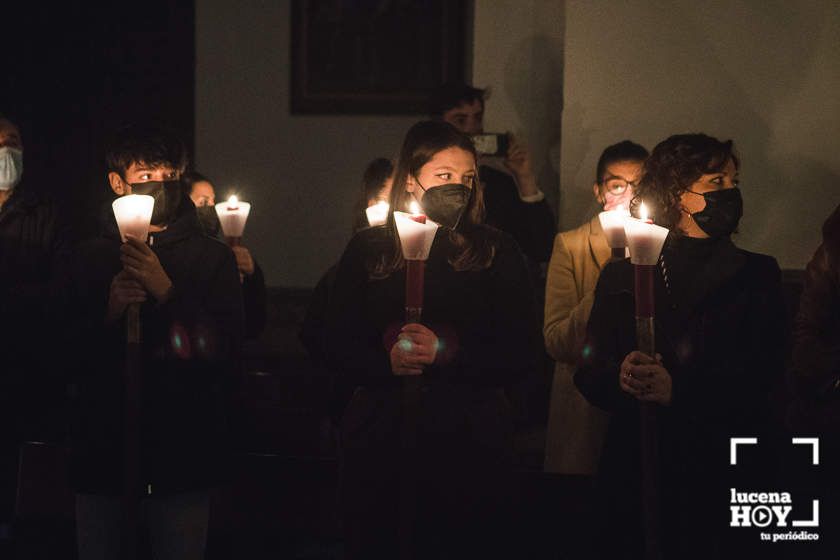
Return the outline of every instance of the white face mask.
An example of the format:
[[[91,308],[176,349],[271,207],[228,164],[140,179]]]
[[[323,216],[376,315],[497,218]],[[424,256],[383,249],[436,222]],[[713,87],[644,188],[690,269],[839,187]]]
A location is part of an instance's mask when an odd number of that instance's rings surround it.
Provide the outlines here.
[[[23,172],[23,153],[20,149],[9,147],[4,147],[0,149],[0,191],[7,191],[15,187],[21,179]]]

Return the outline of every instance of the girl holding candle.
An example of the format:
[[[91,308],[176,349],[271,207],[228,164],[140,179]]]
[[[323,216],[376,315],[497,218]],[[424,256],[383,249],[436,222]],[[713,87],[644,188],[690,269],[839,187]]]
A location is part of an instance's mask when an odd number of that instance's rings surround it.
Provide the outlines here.
[[[348,556],[352,558],[395,558],[401,550],[419,558],[489,558],[506,554],[500,543],[505,532],[503,513],[509,501],[513,428],[510,408],[501,388],[534,367],[537,351],[534,300],[524,259],[511,237],[482,224],[483,198],[476,177],[476,154],[470,139],[445,122],[422,122],[409,129],[397,163],[390,201],[392,210],[409,211],[410,202],[416,201],[428,219],[440,223],[426,265],[422,323],[404,324],[406,273],[393,213],[385,225],[360,231],[350,242],[338,266],[328,320],[327,360],[337,374],[357,387],[342,419],[341,432],[345,527]],[[402,387],[407,375],[421,384],[414,444],[406,446]],[[407,504],[400,489],[408,482],[416,499]]]
[[[703,134],[675,135],[657,145],[648,160],[632,206],[645,202],[658,225],[671,229],[654,280],[656,357],[637,352],[634,318],[634,272],[628,260],[606,265],[597,285],[581,363],[575,375],[575,383],[590,402],[612,413],[599,469],[599,480],[610,539],[602,539],[608,555],[620,551],[626,559],[642,557],[643,542],[639,423],[639,403],[655,403],[659,429],[659,499],[661,547],[666,558],[709,558],[726,556],[738,531],[728,528],[726,489],[739,483],[732,476],[744,474],[753,487],[761,487],[768,469],[739,456],[738,469],[729,468],[729,437],[757,436],[767,451],[771,420],[766,404],[771,385],[778,379],[783,362],[785,318],[778,265],[774,258],[738,249],[731,240],[742,213],[737,160],[731,141],[723,142]]]

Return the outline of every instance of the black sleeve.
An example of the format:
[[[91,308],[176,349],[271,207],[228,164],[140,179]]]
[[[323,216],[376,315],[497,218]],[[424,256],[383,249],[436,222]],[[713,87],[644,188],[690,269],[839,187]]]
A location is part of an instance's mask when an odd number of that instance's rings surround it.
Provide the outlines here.
[[[266,287],[263,272],[258,263],[254,259],[254,270],[253,274],[244,276],[242,284],[242,288],[244,307],[246,325],[245,334],[248,339],[255,339],[260,336],[265,327],[266,319]]]
[[[441,347],[435,366],[443,376],[457,377],[479,385],[505,386],[536,370],[537,358],[540,354],[540,339],[535,299],[526,263],[520,250],[512,239],[503,236],[491,267],[488,271],[492,278],[490,293],[486,294],[485,302],[492,307],[491,321],[485,324],[474,324],[465,332],[448,332],[444,329],[439,335]]]
[[[326,328],[326,359],[328,367],[352,385],[360,385],[379,382],[386,378],[393,378],[390,366],[390,359],[383,345],[382,334],[372,322],[365,308],[365,294],[368,288],[368,275],[365,265],[365,240],[358,235],[350,241],[337,267],[335,282],[329,303]]]
[[[803,289],[794,325],[794,341],[792,361],[792,372],[794,387],[800,395],[809,399],[825,397],[838,391],[840,380],[840,319],[840,292],[837,271],[832,269],[830,257],[824,243],[818,249],[806,268]]]
[[[0,311],[9,316],[24,317],[31,322],[39,321],[45,330],[40,333],[46,337],[48,332],[59,335],[52,330],[64,322],[68,309],[67,305],[71,279],[72,253],[73,244],[70,228],[54,203],[50,202],[39,208],[39,218],[38,223],[41,248],[33,248],[33,252],[42,249],[46,254],[47,266],[42,277],[36,281],[11,283],[4,286],[2,300],[7,308]]]
[[[160,324],[169,325],[179,323],[191,324],[198,320],[208,320],[218,338],[220,353],[218,357],[223,359],[229,356],[238,356],[244,333],[244,310],[241,283],[233,251],[227,250],[218,258],[207,276],[206,287],[201,302],[196,307],[196,299],[185,292],[193,287],[174,285],[170,298],[163,304],[158,305],[152,304],[153,313],[159,315]]]
[[[610,263],[603,269],[596,286],[594,300],[587,327],[585,341],[580,362],[574,376],[574,382],[586,399],[595,406],[608,411],[626,410],[636,406],[636,400],[619,387],[619,370],[626,354],[621,346],[622,319],[617,311],[621,308],[616,299],[622,296],[613,289],[618,279],[617,263]]]
[[[556,221],[547,201],[543,199],[542,201],[530,203],[519,200],[519,206],[521,237],[520,243],[524,251],[530,258],[539,263],[548,262],[551,256],[554,238],[557,232]]]
[[[514,180],[510,175],[491,168],[481,167],[482,179],[485,183],[485,204],[487,212],[487,223],[511,235],[519,245],[523,253],[531,260],[538,263],[548,262],[551,256],[555,236],[557,232],[556,220],[546,200],[532,203],[525,202],[520,198],[518,188]]]
[[[330,296],[335,279],[337,266],[333,266],[324,274],[312,292],[304,320],[299,333],[299,338],[306,349],[312,361],[319,365],[323,365],[325,360],[326,323]]]

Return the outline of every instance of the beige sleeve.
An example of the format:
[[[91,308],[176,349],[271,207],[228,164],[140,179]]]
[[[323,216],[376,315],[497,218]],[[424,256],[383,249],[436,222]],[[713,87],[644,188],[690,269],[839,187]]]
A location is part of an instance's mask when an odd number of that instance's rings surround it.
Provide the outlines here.
[[[594,297],[594,292],[586,293],[579,302],[578,298],[574,270],[571,256],[562,234],[557,234],[547,274],[544,327],[543,331],[546,350],[555,360],[570,363],[576,362],[584,343],[586,328]]]

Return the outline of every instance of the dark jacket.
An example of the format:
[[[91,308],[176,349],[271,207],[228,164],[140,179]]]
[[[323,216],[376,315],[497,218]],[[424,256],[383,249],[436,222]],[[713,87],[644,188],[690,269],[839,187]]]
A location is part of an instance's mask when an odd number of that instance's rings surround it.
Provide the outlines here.
[[[546,200],[530,203],[521,200],[516,184],[510,175],[488,166],[480,166],[479,176],[484,188],[484,197],[486,212],[485,223],[511,235],[519,245],[525,255],[535,263],[547,263],[551,256],[555,236],[557,232],[556,220]]]
[[[57,368],[54,359],[60,359],[67,333],[64,327],[66,279],[72,244],[69,232],[53,200],[30,191],[23,182],[0,209],[0,330],[3,352],[0,380],[0,414],[3,419],[3,437],[51,437],[56,435],[55,424],[48,419],[55,419],[60,411],[64,389],[63,369]]]
[[[175,220],[165,231],[150,235],[150,244],[174,286],[170,301],[158,305],[152,297],[141,307],[141,337],[142,407],[141,430],[141,493],[165,493],[207,488],[218,482],[223,474],[227,448],[226,409],[236,371],[244,324],[241,288],[233,254],[227,246],[202,234],[191,202],[185,197]],[[123,414],[125,347],[125,323],[108,326],[104,322],[111,280],[122,268],[119,257],[120,240],[113,217],[106,224],[104,236],[80,245],[74,269],[74,289],[80,318],[72,428],[71,481],[77,492],[113,494],[122,493],[123,461]]]
[[[266,320],[266,310],[267,302],[265,281],[263,271],[254,258],[254,271],[252,275],[244,277],[242,283],[242,289],[245,319],[245,334],[248,339],[254,339],[259,338],[265,328]]]
[[[342,419],[341,432],[345,518],[348,523],[348,557],[393,558],[400,482],[412,481],[418,497],[416,529],[424,543],[446,542],[455,551],[465,538],[477,546],[494,540],[486,537],[473,539],[471,530],[482,526],[488,514],[503,511],[499,504],[508,486],[513,450],[513,423],[510,407],[501,388],[534,369],[538,345],[534,301],[525,262],[512,237],[482,225],[482,232],[492,237],[497,249],[491,268],[477,272],[456,272],[448,262],[451,246],[447,231],[438,230],[426,268],[423,323],[438,335],[441,345],[436,363],[412,381],[424,385],[416,406],[416,435],[407,435],[403,386],[405,378],[392,374],[389,355],[405,316],[405,269],[400,269],[383,279],[370,279],[366,265],[393,245],[385,226],[361,231],[350,242],[340,261],[330,296],[326,343],[328,365],[347,385],[357,387]],[[443,526],[457,533],[445,537]],[[415,442],[406,450],[406,436]]]
[[[832,435],[835,440],[840,433],[840,208],[839,206],[823,225],[823,241],[806,268],[799,309],[796,316],[792,365],[793,379],[797,394],[797,405],[795,415],[796,429],[814,431]]]
[[[729,469],[729,438],[772,436],[768,399],[769,387],[780,378],[784,359],[785,318],[778,266],[773,258],[737,249],[728,238],[720,240],[670,240],[663,251],[665,267],[659,267],[655,280],[655,344],[672,379],[673,393],[671,406],[656,405],[659,440],[659,487],[666,558],[723,557],[720,547],[727,528],[728,499],[727,488],[736,486],[742,474],[753,488],[763,488],[771,466],[741,458],[738,469]],[[598,477],[606,530],[616,537],[600,543],[612,551],[623,550],[627,558],[638,558],[642,541],[640,489],[639,402],[619,388],[619,368],[626,355],[636,349],[633,266],[626,260],[605,266],[598,281],[581,362],[575,374],[575,384],[590,402],[612,413],[599,468]]]

